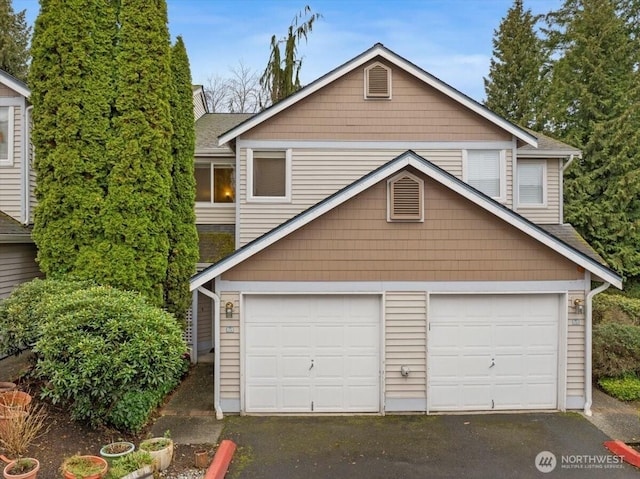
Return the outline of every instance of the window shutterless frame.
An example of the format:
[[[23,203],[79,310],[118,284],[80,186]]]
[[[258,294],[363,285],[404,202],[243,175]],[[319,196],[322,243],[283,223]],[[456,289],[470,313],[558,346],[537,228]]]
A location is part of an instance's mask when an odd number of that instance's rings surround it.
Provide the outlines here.
[[[517,192],[518,196],[518,204],[520,208],[543,207],[547,206],[547,160],[538,160],[520,159],[517,166],[518,170],[517,178],[518,184]]]
[[[291,175],[292,153],[292,149],[259,149],[247,148],[246,152],[247,166],[247,202],[283,203],[291,201]],[[270,191],[282,190],[283,195],[270,194]],[[279,168],[276,164],[280,158],[284,163],[283,168]],[[262,174],[264,181],[268,181],[270,185],[260,184]],[[280,180],[283,182],[282,188],[277,184]],[[260,160],[264,160],[264,164],[260,164]],[[279,179],[275,174],[282,175]]]
[[[233,165],[229,164],[219,164],[213,163],[195,163],[196,190],[196,206],[231,205],[235,204],[235,169]]]
[[[470,185],[499,202],[506,202],[506,155],[505,150],[495,150],[469,149],[467,150],[462,150],[463,174],[463,180]]]

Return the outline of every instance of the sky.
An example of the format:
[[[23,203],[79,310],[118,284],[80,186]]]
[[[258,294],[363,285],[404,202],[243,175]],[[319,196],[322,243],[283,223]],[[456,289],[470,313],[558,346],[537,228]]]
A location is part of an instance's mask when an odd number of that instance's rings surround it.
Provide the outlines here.
[[[324,16],[314,26],[307,43],[300,43],[299,52],[303,59],[301,82],[307,84],[358,55],[378,42],[479,102],[485,99],[483,77],[488,76],[494,32],[514,0],[168,0],[169,29],[173,40],[178,35],[182,36],[189,56],[194,84],[204,84],[214,76],[231,77],[231,69],[242,63],[260,76],[269,58],[271,35],[284,36],[295,15],[306,5]],[[524,0],[524,6],[536,14],[543,14],[561,7],[562,0]],[[14,11],[26,10],[28,23],[33,24],[39,9],[38,0],[13,0]]]

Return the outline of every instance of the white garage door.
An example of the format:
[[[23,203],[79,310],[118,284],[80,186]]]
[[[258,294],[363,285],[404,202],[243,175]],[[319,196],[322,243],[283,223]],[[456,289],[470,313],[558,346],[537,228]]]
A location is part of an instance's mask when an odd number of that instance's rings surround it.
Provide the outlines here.
[[[557,409],[558,331],[560,300],[559,295],[442,295],[430,297],[429,309],[428,360],[429,408],[434,411],[473,410],[547,409]]]
[[[245,412],[273,413],[278,412],[300,413],[305,412],[377,412],[380,408],[379,390],[380,300],[378,296],[327,295],[257,295],[245,297]]]

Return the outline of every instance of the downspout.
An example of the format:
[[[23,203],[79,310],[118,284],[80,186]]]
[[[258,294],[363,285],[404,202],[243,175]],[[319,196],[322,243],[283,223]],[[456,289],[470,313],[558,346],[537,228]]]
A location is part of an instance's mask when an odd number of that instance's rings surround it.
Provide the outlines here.
[[[606,282],[589,292],[586,297],[585,326],[585,395],[584,414],[589,417],[592,416],[591,405],[592,407],[592,305],[593,297],[609,288],[610,283]]]
[[[569,157],[569,159],[564,165],[562,168],[562,172],[564,173],[564,172],[570,165],[574,160],[574,154],[571,154]]]
[[[220,299],[217,294],[202,287],[196,289],[214,300],[214,330],[212,333],[214,337],[214,407],[216,414],[216,419],[221,420],[224,418],[220,403],[220,333]]]
[[[23,190],[23,224],[28,225],[30,222],[30,180],[31,166],[29,163],[29,153],[31,148],[30,133],[31,120],[30,119],[33,106],[32,104],[25,109],[24,128],[25,132],[22,139],[22,168],[23,180],[22,184]]]

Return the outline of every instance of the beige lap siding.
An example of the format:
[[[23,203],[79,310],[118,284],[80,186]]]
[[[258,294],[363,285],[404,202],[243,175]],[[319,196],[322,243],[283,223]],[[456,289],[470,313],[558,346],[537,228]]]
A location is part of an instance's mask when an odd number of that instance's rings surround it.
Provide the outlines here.
[[[406,399],[425,399],[426,391],[426,292],[388,292],[385,296],[385,395],[387,399],[393,398]],[[401,366],[408,366],[410,370],[409,377],[402,377],[401,372]]]
[[[249,281],[526,281],[581,280],[584,276],[573,263],[520,231],[425,176],[425,221],[421,223],[390,223],[386,221],[386,181],[381,182],[320,217],[223,274],[224,280]]]
[[[571,291],[568,296],[568,321],[567,344],[567,397],[584,397],[585,348],[585,313],[577,314],[574,304],[575,299],[581,300],[583,305],[585,296],[583,291]]]
[[[239,293],[233,292],[225,292],[220,295],[221,302],[220,307],[220,345],[221,349],[220,366],[220,387],[221,399],[240,400],[240,298]],[[227,302],[231,302],[234,306],[233,311],[233,318],[227,319],[225,312],[225,306]]]
[[[11,292],[18,284],[29,281],[36,277],[41,277],[42,275],[35,260],[36,252],[36,247],[32,244],[0,244],[0,299],[8,296]]]
[[[322,149],[295,148],[292,153],[292,188],[291,203],[269,203],[247,202],[247,181],[246,149],[242,149],[240,156],[241,165],[239,203],[242,221],[239,227],[239,246],[246,244],[327,197],[402,154],[407,149],[382,149],[378,150],[358,149],[343,150],[326,148]],[[424,150],[416,149],[416,153],[458,178],[462,179],[462,150]],[[511,150],[507,150],[507,195],[506,206],[512,206],[511,165]]]

